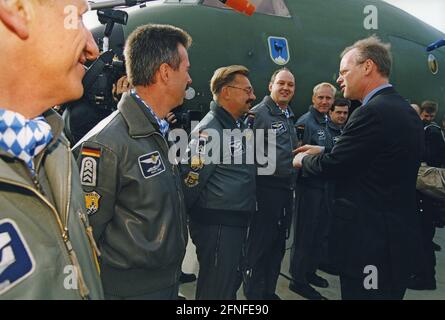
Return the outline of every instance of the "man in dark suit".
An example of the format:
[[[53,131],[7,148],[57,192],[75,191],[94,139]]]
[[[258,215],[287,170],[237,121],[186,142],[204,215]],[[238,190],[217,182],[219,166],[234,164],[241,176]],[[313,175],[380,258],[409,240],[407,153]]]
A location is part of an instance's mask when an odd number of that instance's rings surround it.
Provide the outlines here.
[[[416,113],[406,100],[397,93],[389,83],[391,60],[389,45],[382,43],[377,37],[373,36],[357,42],[352,46],[345,49],[341,56],[340,73],[337,81],[346,99],[362,100],[362,106],[356,109],[349,120],[340,138],[330,153],[324,153],[320,146],[304,146],[297,149],[298,154],[294,158],[294,166],[302,168],[302,176],[322,176],[328,178],[337,178],[335,187],[331,246],[333,257],[340,272],[342,299],[402,299],[406,290],[408,280],[418,257],[419,229],[415,221],[416,207],[416,180],[422,152],[424,139],[421,121]],[[346,170],[349,176],[343,175]]]

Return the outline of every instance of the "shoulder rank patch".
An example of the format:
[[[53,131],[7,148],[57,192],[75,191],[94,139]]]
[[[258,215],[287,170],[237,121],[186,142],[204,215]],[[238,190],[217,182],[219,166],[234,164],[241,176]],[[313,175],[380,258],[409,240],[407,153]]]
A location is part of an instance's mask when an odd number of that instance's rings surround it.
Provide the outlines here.
[[[193,172],[189,172],[187,176],[184,180],[186,186],[190,187],[194,187],[198,185],[199,183],[199,173]]]
[[[145,179],[147,179],[155,176],[165,171],[165,166],[159,151],[155,151],[148,154],[140,156],[138,159],[139,159],[139,165],[142,173]]]
[[[102,152],[98,149],[86,148],[82,148],[81,153],[82,159],[80,172],[81,184],[85,186],[90,186],[94,187],[97,186],[98,166],[101,153]]]
[[[93,192],[86,193],[85,196],[85,203],[88,215],[92,215],[98,211],[99,207],[99,201],[101,197],[96,191],[91,191]]]
[[[0,295],[14,287],[32,274],[35,270],[35,260],[23,236],[15,222],[9,219],[0,220]]]

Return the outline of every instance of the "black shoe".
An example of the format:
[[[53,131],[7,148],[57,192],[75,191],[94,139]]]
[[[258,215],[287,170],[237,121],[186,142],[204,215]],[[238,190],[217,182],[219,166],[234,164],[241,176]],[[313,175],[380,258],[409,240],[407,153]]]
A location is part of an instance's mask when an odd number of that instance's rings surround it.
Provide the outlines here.
[[[178,300],[187,300],[186,297],[182,296],[178,294],[177,299]]]
[[[306,275],[306,278],[309,283],[315,286],[322,288],[327,288],[329,285],[328,281],[325,279],[319,276],[314,272]]]
[[[266,300],[282,300],[277,294],[273,293],[274,294],[264,294],[264,295],[263,299]]]
[[[432,246],[434,251],[438,252],[441,251],[441,246],[434,242],[432,242]]]
[[[323,296],[317,291],[308,284],[303,284],[294,282],[290,282],[289,287],[289,288],[292,292],[296,293],[305,298],[311,300],[328,300],[327,298]]]
[[[408,286],[408,289],[415,290],[436,290],[436,281],[434,277],[430,279],[426,279],[425,277],[418,276],[414,276],[410,278]]]
[[[339,274],[338,270],[332,265],[328,264],[320,264],[319,268],[318,269],[326,273],[333,275],[338,276]]]
[[[190,274],[182,272],[181,271],[180,279],[179,277],[179,282],[183,284],[186,283],[188,283],[196,281],[197,278],[196,278],[195,274]]]

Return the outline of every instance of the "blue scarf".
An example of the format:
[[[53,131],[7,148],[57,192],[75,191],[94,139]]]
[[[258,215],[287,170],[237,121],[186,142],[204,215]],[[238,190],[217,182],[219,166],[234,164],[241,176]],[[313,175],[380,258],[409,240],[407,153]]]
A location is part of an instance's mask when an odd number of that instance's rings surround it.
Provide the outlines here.
[[[160,119],[154,112],[151,107],[144,102],[139,96],[134,89],[132,91],[131,89],[131,94],[138,100],[144,104],[153,116],[159,126],[160,131],[163,136],[165,137],[169,129],[169,123],[164,119]]]
[[[30,120],[18,113],[0,108],[0,148],[15,157],[24,161],[34,175],[34,167],[33,158],[37,155],[48,145],[52,138],[51,128],[44,117],[40,116]]]

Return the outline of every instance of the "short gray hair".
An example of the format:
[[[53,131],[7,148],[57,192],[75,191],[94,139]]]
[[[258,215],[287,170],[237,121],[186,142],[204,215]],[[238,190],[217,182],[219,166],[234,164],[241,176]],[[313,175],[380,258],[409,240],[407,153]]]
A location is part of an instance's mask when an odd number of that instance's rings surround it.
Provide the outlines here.
[[[391,53],[390,51],[391,47],[389,43],[384,43],[376,36],[374,35],[356,42],[352,46],[345,48],[340,56],[342,59],[345,54],[354,49],[357,49],[359,53],[356,63],[360,64],[364,62],[368,59],[372,60],[376,65],[379,72],[383,77],[389,78],[391,70],[392,60]]]
[[[335,97],[337,90],[335,86],[327,82],[323,82],[318,84],[313,88],[313,95],[315,96],[319,90],[323,87],[329,87],[332,91],[333,97]]]
[[[124,53],[126,61],[126,68],[130,84],[134,86],[146,86],[155,83],[154,77],[161,64],[166,63],[171,66],[174,70],[178,69],[181,62],[178,50],[178,45],[181,44],[187,49],[191,46],[192,39],[188,33],[181,29],[170,25],[150,24],[136,28],[130,35],[127,40]]]

